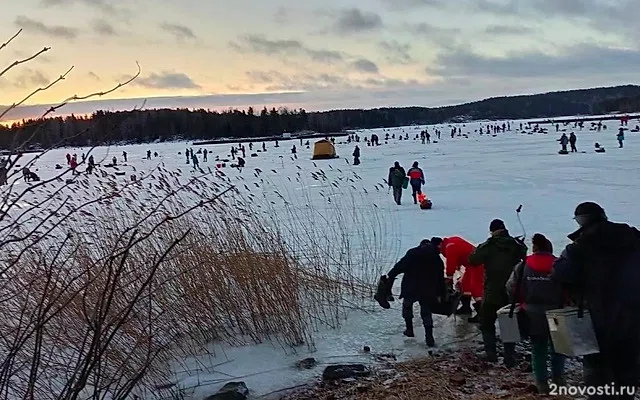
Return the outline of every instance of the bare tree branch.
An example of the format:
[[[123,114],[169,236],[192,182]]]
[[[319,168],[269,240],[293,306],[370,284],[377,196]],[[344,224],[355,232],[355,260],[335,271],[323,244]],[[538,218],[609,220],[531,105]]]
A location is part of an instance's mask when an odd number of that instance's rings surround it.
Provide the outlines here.
[[[10,70],[19,65],[30,61],[38,57],[52,48],[49,47],[45,47],[36,53],[26,58],[19,60],[14,61],[14,62],[5,68],[4,70],[0,71],[0,77],[7,73]]]
[[[140,65],[136,60],[136,64],[138,71],[131,78],[123,82],[119,83],[112,88],[106,91],[96,92],[86,95],[81,96],[77,95],[72,96],[66,99],[59,104],[55,106],[50,107],[45,113],[41,115],[41,119],[52,113],[56,111],[70,102],[74,101],[85,100],[96,97],[101,97],[105,95],[109,94],[132,82],[141,75],[141,69]]]
[[[8,46],[14,39],[20,35],[23,30],[22,27],[21,30],[20,28],[16,34],[15,34],[4,43],[1,45],[0,46],[0,50],[1,50]]]
[[[32,97],[38,93],[49,89],[66,78],[67,75],[71,72],[74,67],[72,65],[65,73],[61,75],[56,79],[51,82],[47,85],[38,88],[33,91],[26,96],[18,102],[14,103],[2,112],[0,114],[0,120],[8,113],[12,110],[16,108],[21,105],[27,101]]]

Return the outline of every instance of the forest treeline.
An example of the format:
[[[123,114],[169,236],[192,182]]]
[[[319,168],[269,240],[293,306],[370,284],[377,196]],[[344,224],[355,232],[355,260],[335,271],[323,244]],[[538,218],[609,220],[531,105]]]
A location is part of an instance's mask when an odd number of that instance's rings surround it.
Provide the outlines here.
[[[246,110],[230,109],[225,111],[176,109],[152,109],[124,111],[98,111],[89,116],[73,116],[51,118],[43,121],[27,120],[8,126],[0,126],[0,149],[11,149],[18,143],[27,143],[31,146],[42,147],[102,145],[120,143],[144,143],[156,141],[185,140],[208,140],[220,138],[247,138],[279,135],[283,133],[309,130],[327,134],[354,129],[366,129],[419,124],[438,124],[476,120],[497,120],[554,117],[572,115],[589,115],[616,111],[629,112],[640,110],[640,86],[627,85],[614,87],[575,90],[523,96],[497,97],[459,105],[432,108],[418,107],[336,110],[320,112],[308,112],[303,109],[263,108],[257,111],[252,108]]]

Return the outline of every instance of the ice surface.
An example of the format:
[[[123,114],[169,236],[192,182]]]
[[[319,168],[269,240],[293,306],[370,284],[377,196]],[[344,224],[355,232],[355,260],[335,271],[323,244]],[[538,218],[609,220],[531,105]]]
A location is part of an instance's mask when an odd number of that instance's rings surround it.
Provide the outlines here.
[[[579,153],[559,156],[558,134],[550,124],[548,134],[529,134],[517,131],[520,121],[511,121],[512,132],[481,136],[473,131],[488,123],[457,124],[468,137],[450,137],[450,127],[445,125],[428,128],[434,140],[434,128],[442,129],[442,137],[438,144],[424,144],[412,139],[424,126],[359,131],[361,137],[376,133],[383,144],[385,134],[409,133],[410,141],[390,140],[388,145],[369,147],[361,140],[361,166],[351,166],[354,144],[336,144],[339,159],[311,161],[312,148],[307,150],[298,140],[280,141],[280,148],[268,142],[268,151],[256,158],[246,157],[247,167],[241,172],[226,167],[223,171],[233,180],[238,175],[249,185],[260,178],[253,177],[253,168],[260,168],[270,183],[252,189],[254,193],[267,193],[265,201],[273,198],[272,189],[278,187],[290,197],[302,190],[293,182],[298,174],[316,188],[306,189],[311,201],[329,211],[340,213],[353,212],[339,209],[325,197],[319,196],[325,184],[311,180],[310,174],[320,169],[333,178],[353,176],[353,171],[361,178],[333,189],[333,195],[367,191],[356,212],[367,212],[374,203],[397,225],[393,236],[382,239],[381,260],[385,271],[407,249],[432,236],[460,235],[477,244],[487,239],[489,222],[494,218],[502,218],[513,234],[522,234],[514,210],[523,203],[522,220],[530,237],[536,232],[545,233],[552,241],[557,253],[568,243],[567,234],[576,228],[571,214],[579,202],[589,200],[601,203],[612,220],[636,224],[640,215],[638,176],[640,134],[627,132],[624,150],[617,148],[616,135],[619,121],[605,121],[609,129],[599,132],[575,129]],[[399,302],[392,303],[392,310],[380,310],[372,303],[369,311],[351,311],[341,330],[321,330],[316,335],[316,353],[308,354],[305,346],[293,354],[271,344],[233,348],[216,346],[216,357],[202,356],[184,361],[190,372],[176,371],[177,382],[191,398],[198,399],[214,392],[228,380],[244,380],[255,397],[302,383],[321,374],[321,366],[309,371],[299,371],[293,366],[296,360],[313,355],[323,365],[337,362],[372,361],[374,356],[361,354],[363,345],[370,346],[373,354],[393,353],[400,358],[426,354],[422,331],[418,329],[416,339],[405,340]],[[168,170],[190,170],[183,155],[188,143],[162,143],[94,149],[97,162],[103,156],[121,158],[122,151],[127,150],[129,161],[122,169],[129,172],[135,167],[138,171],[151,169],[162,161]],[[375,190],[387,176],[389,167],[397,160],[407,169],[417,160],[426,174],[425,192],[434,204],[433,210],[421,210],[413,204],[408,190],[404,190],[402,206],[396,206],[386,188]],[[441,345],[475,334],[476,330],[460,320],[436,318],[436,339]],[[80,154],[87,149],[59,149],[46,154],[36,162],[37,173],[44,178],[55,175],[55,163],[66,165],[64,157],[67,152]],[[201,161],[201,168],[214,167],[216,155],[226,158],[231,145],[204,146],[211,151],[208,164]],[[158,159],[144,160],[147,149],[161,154]],[[602,144],[608,152],[599,155],[593,151],[595,142]],[[291,160],[291,145],[296,145],[298,160]],[[129,177],[119,177],[124,183]],[[421,325],[416,315],[415,325]]]

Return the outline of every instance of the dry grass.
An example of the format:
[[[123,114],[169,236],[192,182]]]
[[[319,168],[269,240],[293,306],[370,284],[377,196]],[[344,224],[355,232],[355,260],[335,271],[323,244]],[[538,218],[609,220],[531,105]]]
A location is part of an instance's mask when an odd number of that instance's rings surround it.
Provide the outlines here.
[[[179,170],[173,172],[161,167],[147,173],[138,173],[136,182],[123,183],[102,169],[90,175],[75,176],[68,169],[29,185],[14,185],[23,172],[18,168],[34,166],[38,158],[26,162],[20,153],[36,135],[14,135],[9,147],[12,152],[1,175],[11,184],[1,187],[0,207],[0,399],[124,399],[135,393],[145,398],[162,391],[155,388],[168,382],[172,366],[186,355],[202,353],[210,341],[239,344],[272,340],[288,350],[303,344],[313,347],[313,331],[321,325],[339,327],[345,308],[358,307],[371,291],[371,285],[384,261],[374,264],[378,242],[384,236],[375,210],[365,216],[332,214],[309,205],[303,214],[289,207],[290,198],[269,199],[267,204],[284,203],[286,211],[278,214],[276,206],[263,215],[253,192],[240,192],[221,171],[188,178]],[[106,91],[71,96],[45,111],[42,118],[71,102],[110,94],[137,78],[141,72],[139,65],[136,75]],[[47,85],[34,89],[1,113],[0,118],[32,97],[66,79],[73,67]],[[51,49],[47,47],[6,67],[0,75],[33,60]],[[307,225],[307,218],[321,216],[331,233]],[[0,46],[0,51],[16,42],[21,30]],[[371,226],[362,224],[371,218],[375,232],[371,240]],[[354,243],[365,246],[354,250]]]
[[[0,326],[0,388],[3,398],[59,399],[81,395],[89,397],[123,399],[133,393],[146,397],[170,380],[172,367],[185,356],[204,353],[207,344],[216,341],[236,345],[272,340],[288,350],[303,344],[313,347],[313,332],[321,326],[338,328],[348,308],[360,307],[370,297],[375,277],[386,263],[378,250],[383,236],[383,219],[374,209],[362,214],[362,202],[353,196],[334,206],[343,209],[350,200],[353,213],[330,213],[311,204],[298,209],[287,195],[277,194],[284,207],[279,209],[275,200],[266,212],[256,207],[255,194],[238,191],[224,175],[206,174],[191,178],[161,167],[147,174],[140,173],[137,183],[124,184],[109,176],[80,177],[75,185],[48,184],[35,191],[43,201],[36,201],[0,221],[6,240],[0,244],[5,255],[3,279],[0,283],[0,313],[5,320]],[[7,205],[20,199],[17,194],[6,197]]]
[[[531,374],[515,369],[506,369],[498,365],[494,366],[479,361],[475,355],[465,350],[454,353],[437,354],[433,357],[389,365],[385,368],[375,371],[371,377],[354,382],[323,383],[315,387],[281,397],[281,400],[447,400],[491,400],[495,399],[530,400],[546,398],[536,393]],[[565,396],[554,396],[547,398],[570,399]]]

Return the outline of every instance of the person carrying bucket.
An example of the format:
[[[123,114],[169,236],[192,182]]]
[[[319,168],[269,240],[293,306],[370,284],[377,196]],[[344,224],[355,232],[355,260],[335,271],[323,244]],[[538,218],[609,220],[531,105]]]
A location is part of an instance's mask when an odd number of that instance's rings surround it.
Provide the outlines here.
[[[391,168],[390,167],[388,178],[388,184],[389,188],[393,188],[393,192],[394,200],[397,205],[401,205],[401,201],[403,186],[405,181],[406,175],[404,168],[401,167],[399,162],[397,160]]]
[[[425,183],[424,174],[421,168],[418,167],[419,163],[415,161],[412,166],[409,170],[407,174],[410,180],[410,184],[412,189],[412,196],[414,200],[414,204],[418,204],[418,200],[417,196],[422,193],[421,188]]]

